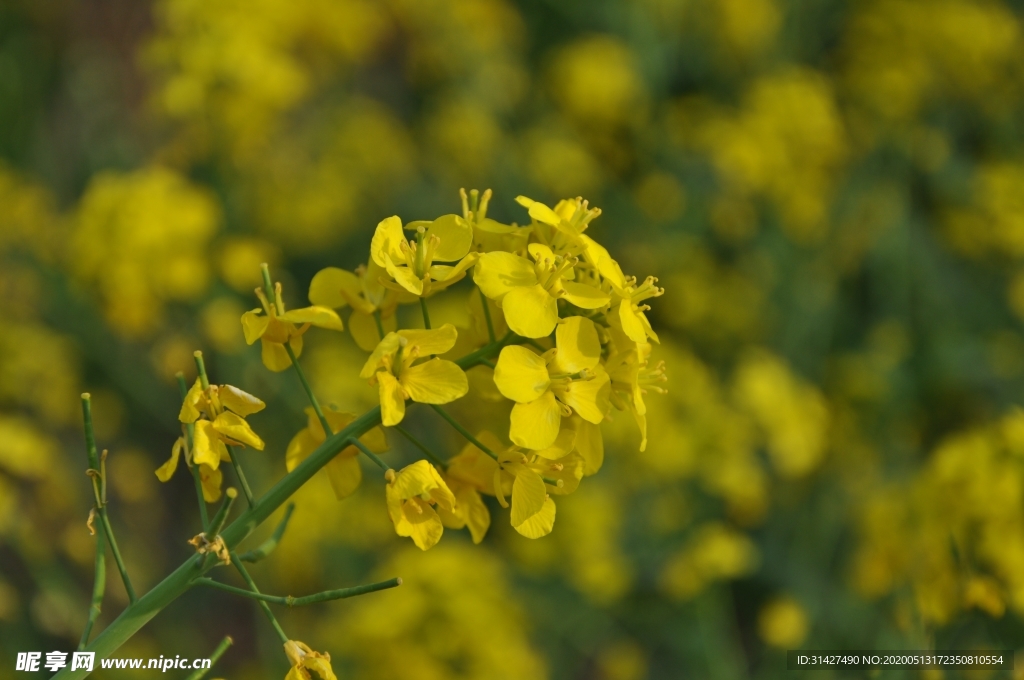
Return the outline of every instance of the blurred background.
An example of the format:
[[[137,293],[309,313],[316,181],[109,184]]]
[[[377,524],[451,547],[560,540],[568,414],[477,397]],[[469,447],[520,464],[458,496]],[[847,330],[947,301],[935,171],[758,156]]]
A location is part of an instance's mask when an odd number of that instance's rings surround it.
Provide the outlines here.
[[[402,575],[401,589],[279,614],[289,636],[331,653],[339,676],[372,680],[785,678],[785,649],[1006,649],[1024,646],[1024,374],[1024,37],[1018,0],[79,0],[2,0],[0,24],[0,667],[11,669],[17,650],[73,650],[84,626],[92,579],[93,541],[84,528],[90,502],[78,394],[92,392],[100,448],[109,448],[110,514],[137,589],[149,588],[187,557],[199,522],[187,474],[161,485],[153,474],[178,435],[176,370],[194,379],[191,351],[204,349],[214,382],[236,384],[270,404],[249,420],[269,445],[243,460],[258,493],[284,474],[285,444],[305,424],[304,397],[292,373],[268,373],[242,337],[238,316],[254,306],[259,262],[269,261],[291,305],[300,306],[316,270],[364,263],[373,227],[388,214],[419,220],[459,210],[458,188],[495,189],[490,217],[523,222],[518,193],[547,202],[580,194],[605,211],[590,229],[632,275],[657,275],[667,291],[650,312],[670,377],[669,394],[648,398],[651,439],[645,453],[626,414],[605,426],[606,467],[559,504],[554,534],[534,542],[517,535],[500,512],[481,547],[454,530],[426,554],[394,535],[376,472],[354,497],[338,503],[320,477],[296,495],[297,510],[279,549],[251,570],[265,592],[300,594]],[[287,668],[279,643],[253,603],[214,591],[193,591],[166,610],[120,651],[123,656],[206,656],[225,634],[236,642],[212,673],[227,678],[282,678]],[[353,411],[376,404],[375,392],[356,377],[364,355],[348,336],[312,330],[302,360],[321,399]],[[408,425],[450,456],[463,446],[450,429],[415,408]],[[126,604],[116,570],[109,566],[103,626]],[[458,321],[469,289],[461,286],[437,316]],[[415,456],[395,441],[392,464]],[[880,677],[956,677],[898,671]]]

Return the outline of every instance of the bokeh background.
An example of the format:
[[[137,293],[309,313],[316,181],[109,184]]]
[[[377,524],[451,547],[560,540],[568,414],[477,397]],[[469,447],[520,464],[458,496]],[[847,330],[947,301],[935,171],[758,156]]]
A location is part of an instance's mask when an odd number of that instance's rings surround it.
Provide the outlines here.
[[[332,655],[341,678],[615,680],[786,677],[784,649],[1016,648],[1024,642],[1024,334],[1024,3],[1011,0],[83,0],[0,2],[0,665],[8,675],[17,650],[73,650],[84,624],[92,577],[93,543],[84,527],[90,500],[77,394],[92,392],[100,446],[108,449],[113,523],[137,588],[147,589],[187,556],[198,525],[191,481],[183,474],[162,486],[153,474],[178,434],[176,370],[193,377],[191,350],[203,348],[215,382],[235,383],[271,405],[250,420],[269,445],[244,460],[257,491],[284,474],[284,446],[305,423],[303,395],[292,374],[270,374],[243,340],[238,316],[254,306],[259,262],[270,262],[292,305],[300,305],[316,270],[364,262],[373,226],[390,214],[418,220],[459,210],[458,188],[493,188],[492,217],[523,222],[517,193],[548,202],[580,194],[605,211],[591,229],[632,274],[658,276],[667,291],[650,312],[670,374],[669,394],[648,398],[651,440],[645,453],[628,415],[605,426],[605,469],[560,503],[554,534],[534,542],[517,535],[499,512],[481,547],[452,530],[427,554],[395,535],[385,512],[381,479],[370,473],[357,496],[338,503],[319,479],[299,493],[292,525],[274,556],[251,569],[266,592],[299,594],[399,575],[407,584],[394,591],[279,614],[288,634]],[[282,678],[287,667],[275,637],[253,603],[206,590],[185,595],[121,650],[124,656],[206,656],[226,633],[237,641],[213,673],[228,678]],[[375,393],[356,376],[363,356],[349,337],[313,330],[303,360],[322,399],[354,411],[375,404]],[[416,409],[409,427],[450,455],[462,446],[448,428]],[[103,624],[126,603],[115,569],[110,568]],[[464,316],[462,287],[440,319]],[[394,462],[414,457],[396,441]]]

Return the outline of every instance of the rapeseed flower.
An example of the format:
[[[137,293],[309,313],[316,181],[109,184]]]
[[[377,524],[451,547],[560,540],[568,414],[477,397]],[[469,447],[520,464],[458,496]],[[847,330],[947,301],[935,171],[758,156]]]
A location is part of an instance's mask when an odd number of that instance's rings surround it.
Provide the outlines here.
[[[285,346],[289,346],[296,357],[300,356],[303,348],[302,336],[311,325],[332,330],[343,331],[343,324],[336,312],[328,307],[315,305],[286,312],[281,293],[281,286],[279,282],[274,286],[274,299],[272,303],[262,289],[258,287],[255,292],[262,305],[262,309],[255,309],[243,314],[241,320],[247,344],[252,345],[258,338],[261,342],[263,363],[271,371],[280,372],[291,366],[291,359]]]
[[[359,450],[354,444],[345,448],[326,464],[324,468],[336,496],[340,500],[349,496],[357,490],[362,478],[362,472],[358,459]],[[326,434],[320,421],[313,408],[307,407],[305,411],[308,418],[308,426],[296,434],[289,443],[286,452],[286,466],[289,473],[294,469],[326,440]],[[338,432],[345,428],[357,417],[353,414],[339,411],[329,406],[323,409],[324,416],[333,432]],[[360,441],[375,453],[383,453],[388,449],[384,432],[375,427],[361,436]]]
[[[420,550],[427,550],[438,543],[443,533],[443,524],[441,518],[435,510],[435,506],[443,512],[452,513],[457,500],[436,469],[424,459],[398,471],[388,470],[386,492],[388,510],[398,536],[411,537]]]
[[[416,232],[416,240],[406,240],[401,221],[396,215],[379,222],[371,243],[371,257],[376,264],[385,269],[392,280],[382,279],[384,285],[398,292],[406,291],[418,297],[427,297],[450,286],[463,278],[470,267],[476,262],[477,254],[469,252],[472,244],[473,230],[464,219],[456,215],[445,215],[431,222],[420,221],[411,223],[405,227]],[[441,262],[458,262],[454,265],[434,264],[435,260]]]
[[[354,273],[335,267],[324,268],[314,276],[309,289],[309,299],[314,305],[337,309],[347,306],[353,308],[348,320],[348,328],[357,345],[365,351],[372,351],[385,334],[397,330],[396,310],[399,304],[415,302],[416,296],[404,290],[400,292],[386,287],[381,282],[387,271],[372,259],[364,266],[357,267]],[[380,327],[377,323],[375,315],[379,315]]]
[[[608,409],[609,376],[600,365],[601,345],[595,324],[589,318],[569,317],[560,324],[556,333],[556,347],[540,355],[527,347],[516,345],[505,347],[500,353],[494,375],[495,384],[504,396],[516,402],[511,414],[510,439],[518,445],[533,450],[545,449],[555,443],[564,418],[576,413],[585,421],[595,424],[602,422]]]
[[[284,680],[337,680],[336,676],[332,669],[330,654],[325,652],[321,653],[314,651],[306,644],[298,641],[290,640],[284,644],[285,653],[292,666]]]
[[[210,385],[204,389],[198,377],[185,397],[179,413],[179,420],[183,425],[192,424],[194,428],[194,439],[191,450],[187,450],[185,437],[179,438],[173,446],[171,456],[155,473],[162,482],[168,481],[176,470],[180,456],[184,451],[187,465],[200,465],[200,475],[205,499],[211,503],[219,498],[222,477],[219,468],[221,462],[230,460],[227,446],[249,446],[262,451],[265,443],[250,427],[244,417],[265,409],[265,404],[260,399],[231,385]]]
[[[446,324],[440,328],[432,330],[403,330],[388,334],[377,346],[363,367],[360,377],[378,385],[382,412],[382,423],[386,426],[396,425],[404,419],[406,399],[429,404],[446,404],[465,395],[468,391],[468,381],[462,369],[453,362],[435,357],[419,363],[414,362],[426,356],[445,353],[453,347],[458,336],[454,325]]]

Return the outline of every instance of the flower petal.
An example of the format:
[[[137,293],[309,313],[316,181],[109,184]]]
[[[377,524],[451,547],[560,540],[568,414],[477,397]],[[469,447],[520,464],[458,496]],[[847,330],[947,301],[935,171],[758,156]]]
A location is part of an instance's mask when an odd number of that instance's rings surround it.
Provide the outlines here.
[[[245,339],[248,345],[251,345],[265,333],[270,322],[270,317],[262,315],[262,309],[256,309],[244,313],[241,318]]]
[[[530,349],[519,345],[510,345],[501,350],[494,372],[494,382],[503,396],[519,403],[533,402],[549,389],[550,379],[545,360]]]
[[[561,401],[569,406],[585,420],[595,424],[600,423],[608,409],[609,376],[603,372],[590,380],[573,381],[559,396]]]
[[[643,323],[633,309],[631,301],[627,299],[623,299],[619,305],[619,318],[624,332],[630,339],[637,343],[641,343],[646,342],[647,338],[646,330]]]
[[[262,451],[265,445],[263,441],[251,428],[245,419],[232,412],[226,411],[218,415],[213,422],[213,429],[225,437],[249,446]]]
[[[348,320],[349,331],[358,346],[364,351],[371,352],[375,349],[381,339],[375,320],[371,314],[366,314],[354,309]],[[382,318],[382,324],[386,333],[395,331],[397,327],[397,317],[393,314]]]
[[[313,278],[310,284],[308,298],[315,305],[331,308],[340,308],[348,305],[348,298],[343,291],[350,296],[358,297],[362,291],[362,287],[358,277],[354,273],[335,267],[328,267],[319,271]]]
[[[324,466],[337,499],[341,500],[353,494],[358,488],[361,482],[362,476],[361,466],[357,457],[347,457],[337,456]]]
[[[219,388],[218,393],[222,403],[227,408],[240,416],[244,417],[263,410],[266,404],[258,398],[238,388],[231,385],[224,385]]]
[[[433,467],[430,463],[424,460],[420,460],[403,468],[396,473],[394,481],[389,484],[390,492],[396,494],[399,499],[407,499],[427,493],[438,486],[440,479]]]
[[[262,338],[261,343],[262,347],[261,356],[262,361],[265,367],[274,372],[280,372],[288,369],[291,365],[291,360],[283,344],[272,342]],[[295,349],[296,344],[293,340],[293,352]],[[299,343],[301,347],[301,341]]]
[[[180,422],[185,423],[194,423],[200,416],[198,405],[203,396],[203,390],[200,379],[197,377],[195,381],[184,398],[178,417]]]
[[[489,510],[477,490],[466,487],[457,497],[457,505],[461,508],[474,543],[479,544],[485,536],[489,528],[491,520]]]
[[[369,379],[373,377],[378,368],[382,366],[384,357],[395,353],[400,345],[400,336],[396,333],[388,333],[376,346],[361,370],[360,377],[364,379]]]
[[[223,442],[219,437],[213,427],[213,423],[207,420],[198,420],[194,426],[193,464],[204,464],[216,471],[219,467],[220,461],[227,456],[227,451]]]
[[[610,297],[599,289],[590,285],[569,281],[562,280],[561,285],[564,291],[564,298],[572,304],[583,309],[598,309],[608,304]]]
[[[576,432],[575,447],[577,452],[584,458],[584,476],[594,475],[603,466],[604,452],[603,438],[600,426],[585,421],[576,414],[570,420]]]
[[[548,535],[552,530],[555,519],[556,509],[554,501],[547,497],[541,510],[519,525],[514,527],[516,531],[525,537],[535,539]]]
[[[339,331],[343,331],[343,324],[337,313],[332,308],[313,305],[308,307],[291,310],[278,317],[281,321],[298,324],[309,324],[322,328]]]
[[[205,502],[210,503],[216,502],[221,497],[222,473],[219,469],[216,469],[204,464],[199,466],[199,473],[201,485]]]
[[[407,368],[401,373],[400,382],[412,399],[418,403],[445,404],[464,396],[468,391],[468,380],[463,370],[453,362],[435,358],[426,362]]]
[[[556,329],[557,363],[560,370],[569,373],[576,373],[584,369],[592,369],[599,363],[601,354],[601,345],[595,324],[590,319],[579,316],[574,316],[563,320]]]
[[[400,218],[396,216],[391,216],[378,223],[373,237],[371,241],[371,257],[380,267],[386,267],[387,256],[393,259],[401,259],[403,256],[399,245],[405,238]]]
[[[557,301],[540,284],[527,287],[516,287],[509,291],[502,300],[502,307],[509,327],[519,335],[529,338],[539,338],[547,336],[553,331],[558,320],[558,312]]]
[[[409,342],[406,351],[411,351],[413,347],[418,348],[419,356],[424,356],[436,354],[443,354],[451,349],[456,343],[458,332],[454,325],[447,323],[438,328],[430,330],[419,329],[399,330],[398,335],[404,338]]]
[[[385,371],[381,371],[376,375],[379,382],[379,393],[382,412],[382,423],[386,426],[392,426],[401,422],[405,413],[405,395],[397,379],[391,374]]]
[[[537,221],[550,225],[555,226],[559,225],[562,220],[556,212],[546,205],[524,196],[517,196],[516,201],[521,205],[527,208],[530,216]]]
[[[432,258],[439,261],[455,261],[466,256],[472,244],[473,233],[472,228],[460,215],[448,214],[434,220],[427,229],[426,238],[436,234],[440,240]]]
[[[161,482],[168,482],[176,470],[179,459],[185,445],[184,438],[179,437],[172,447],[171,457],[154,472]]]
[[[513,486],[512,495],[511,522],[513,527],[518,526],[541,510],[547,497],[547,489],[540,475],[528,468],[521,466],[516,472],[516,476]]]
[[[292,471],[320,445],[324,441],[323,438],[318,438],[311,432],[309,428],[304,428],[297,433],[291,440],[288,445],[286,451],[286,468],[288,472]]]
[[[527,403],[517,403],[513,408],[511,413],[510,438],[517,445],[534,450],[542,450],[552,445],[556,440],[561,424],[561,410],[553,394],[549,390],[535,401]]]
[[[584,254],[586,260],[596,267],[601,276],[617,288],[622,288],[625,284],[625,277],[618,264],[610,255],[606,249],[588,236],[582,234],[581,238],[587,248]]]
[[[392,260],[388,258],[385,264],[388,274],[405,290],[417,296],[422,295],[423,289],[423,281],[417,277],[411,268],[394,264]]]
[[[548,492],[555,495],[565,495],[573,493],[578,487],[581,479],[584,475],[584,462],[582,456],[576,451],[552,462],[537,461],[533,466],[536,471],[544,477],[555,481],[562,480],[562,486],[546,485]]]
[[[537,284],[537,278],[533,264],[528,260],[511,253],[497,251],[483,254],[478,259],[474,272],[473,279],[487,297],[494,299],[500,298],[516,287],[532,286]]]
[[[554,443],[549,447],[532,452],[544,459],[554,460],[559,459],[567,455],[574,447],[577,434],[575,430],[570,427],[561,427]]]

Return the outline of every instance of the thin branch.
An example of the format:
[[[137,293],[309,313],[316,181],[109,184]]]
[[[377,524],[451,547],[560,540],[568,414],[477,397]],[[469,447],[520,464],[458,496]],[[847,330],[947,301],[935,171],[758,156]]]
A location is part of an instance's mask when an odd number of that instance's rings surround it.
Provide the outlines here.
[[[356,596],[396,587],[402,584],[402,578],[394,578],[386,581],[347,588],[325,591],[302,597],[265,595],[261,593],[234,587],[206,577],[195,579],[194,584],[212,587],[237,595],[267,603],[279,604],[290,607],[301,606]]]
[[[286,508],[285,514],[283,518],[276,528],[271,537],[262,543],[255,549],[238,555],[240,561],[254,563],[265,558],[276,548],[286,529],[295,507],[295,503],[290,503]]]
[[[355,446],[380,467],[386,471],[392,469],[386,462],[381,459],[367,447],[357,437],[353,437],[348,440],[349,444]]]
[[[447,469],[447,463],[441,459],[431,451],[414,436],[399,425],[396,425],[391,427],[398,432],[415,446],[435,464],[445,470]]]
[[[185,679],[187,680],[202,680],[209,672],[221,657],[233,643],[233,639],[227,635],[219,644],[212,653],[209,658],[211,662],[210,667],[196,670]]]

